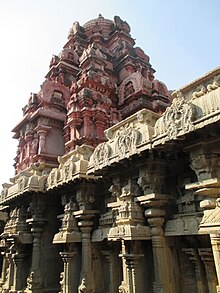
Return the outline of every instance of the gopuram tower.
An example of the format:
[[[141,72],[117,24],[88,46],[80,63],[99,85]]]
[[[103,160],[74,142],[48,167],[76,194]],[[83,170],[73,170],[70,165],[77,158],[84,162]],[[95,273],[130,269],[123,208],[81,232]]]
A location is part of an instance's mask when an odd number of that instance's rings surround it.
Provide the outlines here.
[[[165,85],[154,78],[154,70],[149,62],[149,58],[140,47],[135,47],[135,40],[131,37],[129,24],[116,15],[113,22],[100,16],[96,19],[92,20],[81,26],[77,22],[73,23],[68,35],[68,40],[59,56],[53,55],[49,66],[49,70],[39,92],[31,94],[27,104],[23,109],[23,119],[13,130],[14,136],[19,142],[16,158],[16,173],[26,170],[32,163],[43,162],[51,166],[57,165],[57,156],[65,154],[84,144],[94,147],[106,140],[104,130],[112,126],[118,122],[141,109],[146,108],[161,114],[169,104],[170,98],[169,93]]]

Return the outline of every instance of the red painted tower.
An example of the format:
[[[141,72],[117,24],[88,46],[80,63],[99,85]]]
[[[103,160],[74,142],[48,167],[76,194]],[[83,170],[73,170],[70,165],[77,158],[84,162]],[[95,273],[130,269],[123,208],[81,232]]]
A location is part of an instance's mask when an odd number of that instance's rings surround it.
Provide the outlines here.
[[[23,119],[13,130],[15,138],[19,140],[18,151],[15,159],[16,171],[18,173],[26,169],[34,162],[44,162],[51,167],[57,164],[57,157],[73,149],[78,145],[86,144],[94,147],[105,140],[104,130],[130,115],[143,108],[147,108],[156,112],[162,113],[170,102],[169,92],[164,84],[154,78],[154,70],[149,62],[149,58],[140,47],[135,47],[135,40],[131,37],[129,24],[116,15],[113,21],[106,19],[99,15],[97,19],[92,20],[81,26],[75,22],[69,32],[68,40],[59,56],[53,55],[46,78],[38,94],[31,94],[27,104],[23,109]]]

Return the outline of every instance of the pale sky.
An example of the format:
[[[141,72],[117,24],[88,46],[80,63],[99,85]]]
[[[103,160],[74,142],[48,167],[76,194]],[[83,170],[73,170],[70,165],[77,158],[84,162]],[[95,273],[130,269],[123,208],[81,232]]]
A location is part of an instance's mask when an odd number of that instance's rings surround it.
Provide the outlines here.
[[[220,23],[220,0],[138,0],[132,1],[126,0],[80,0],[0,0],[0,33],[1,43],[0,47],[1,65],[0,75],[1,95],[0,135],[1,139],[0,166],[0,183],[9,182],[9,178],[14,177],[14,170],[13,165],[16,152],[17,141],[12,138],[11,130],[22,118],[22,108],[27,102],[30,92],[38,92],[46,74],[52,54],[58,54],[67,40],[68,31],[74,21],[78,21],[82,25],[89,20],[96,18],[100,12],[105,18],[113,19],[114,15],[118,15],[131,26],[131,36],[136,39],[136,45],[141,47],[150,57],[150,61],[156,72],[155,77],[165,83],[169,89],[176,89],[220,65],[220,39],[219,35]]]

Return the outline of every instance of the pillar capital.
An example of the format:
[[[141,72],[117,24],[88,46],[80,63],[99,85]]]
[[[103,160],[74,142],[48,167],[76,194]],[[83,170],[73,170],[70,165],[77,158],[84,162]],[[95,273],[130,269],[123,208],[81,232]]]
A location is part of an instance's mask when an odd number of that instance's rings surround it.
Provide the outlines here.
[[[73,257],[78,253],[74,252],[60,252],[60,254],[62,258],[65,263],[69,263]]]

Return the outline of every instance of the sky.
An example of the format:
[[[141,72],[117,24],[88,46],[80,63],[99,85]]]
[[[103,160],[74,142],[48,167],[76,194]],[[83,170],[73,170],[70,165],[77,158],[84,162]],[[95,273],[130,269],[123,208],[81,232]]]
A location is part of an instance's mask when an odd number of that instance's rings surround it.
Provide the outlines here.
[[[14,177],[14,170],[13,166],[18,142],[12,138],[13,134],[11,131],[22,118],[22,109],[26,104],[31,92],[38,92],[47,72],[51,56],[59,53],[66,42],[69,30],[73,22],[77,21],[82,25],[89,20],[96,18],[100,12],[103,17],[113,20],[114,15],[118,15],[130,25],[132,37],[136,40],[136,45],[142,48],[150,58],[150,62],[156,71],[155,77],[165,83],[170,90],[178,89],[188,83],[220,65],[220,39],[219,35],[220,23],[219,13],[220,9],[220,0],[214,0],[125,0],[35,0],[0,0],[0,97],[1,109],[0,120],[0,139],[1,144],[0,159],[0,183],[9,182],[9,178]]]

